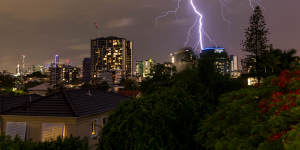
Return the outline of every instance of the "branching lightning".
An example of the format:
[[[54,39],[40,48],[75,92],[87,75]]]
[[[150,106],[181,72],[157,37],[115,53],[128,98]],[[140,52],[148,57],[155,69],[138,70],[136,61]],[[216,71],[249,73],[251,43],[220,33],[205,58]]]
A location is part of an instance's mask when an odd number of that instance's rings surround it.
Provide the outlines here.
[[[155,18],[155,22],[156,24],[158,20],[162,18],[166,17],[171,14],[175,14],[176,16],[176,14],[180,8],[180,4],[182,0],[177,0],[177,7],[173,10],[167,11],[164,13],[162,14],[164,15],[158,16]]]
[[[231,21],[230,20],[226,18],[224,12],[225,14],[224,9],[225,8],[227,8],[226,0],[219,0],[219,1],[221,8],[221,15],[223,19],[226,23],[231,24]]]
[[[217,47],[217,44],[209,34],[204,30],[203,25],[203,20],[204,16],[195,4],[195,1],[197,0],[187,0],[185,1],[189,1],[189,5],[190,5],[193,11],[197,17],[195,20],[195,21],[190,27],[187,32],[186,42],[185,40],[184,46],[188,46],[188,45],[190,42],[193,31],[197,29],[197,36],[198,34],[197,40],[193,47],[193,48],[197,53],[201,53],[201,52],[204,48],[204,36],[212,43]],[[156,16],[155,20],[156,25],[158,21],[159,20],[172,14],[176,15],[180,8],[180,5],[183,0],[177,0],[177,6],[174,10],[170,10],[165,12],[160,16]],[[227,0],[218,0],[221,6],[221,15],[223,19],[226,23],[230,25],[231,23],[231,21],[226,17],[225,16],[225,10],[228,7]],[[262,0],[248,0],[249,2],[250,7],[254,10],[255,6],[261,6],[262,8],[261,1]]]

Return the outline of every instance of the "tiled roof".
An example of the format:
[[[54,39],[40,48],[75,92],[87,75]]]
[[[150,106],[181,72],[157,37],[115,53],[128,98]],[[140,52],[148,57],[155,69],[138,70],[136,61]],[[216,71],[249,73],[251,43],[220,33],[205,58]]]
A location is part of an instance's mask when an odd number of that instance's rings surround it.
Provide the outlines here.
[[[6,111],[14,107],[20,106],[26,102],[28,101],[30,102],[42,97],[42,96],[34,94],[30,95],[14,96],[0,96],[0,113],[4,111]]]
[[[96,114],[106,112],[114,109],[123,101],[127,100],[129,98],[118,94],[104,92],[97,90],[80,89],[82,90],[73,90],[60,92],[49,96],[40,98],[35,100],[31,102],[27,102],[20,106],[15,107],[3,112],[2,115],[19,115],[40,116],[47,116],[70,117],[78,117]]]

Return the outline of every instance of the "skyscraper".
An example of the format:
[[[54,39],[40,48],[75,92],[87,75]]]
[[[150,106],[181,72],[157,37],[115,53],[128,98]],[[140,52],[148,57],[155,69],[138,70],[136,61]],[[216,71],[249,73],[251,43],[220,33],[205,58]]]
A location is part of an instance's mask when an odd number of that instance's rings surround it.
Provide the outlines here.
[[[230,73],[230,60],[224,48],[214,47],[210,48],[205,48],[200,55],[200,57],[209,57],[214,60],[215,65],[218,72],[224,75]]]
[[[56,54],[55,57],[55,63],[54,61],[55,65],[59,65],[59,55]]]
[[[84,58],[83,63],[83,82],[87,83],[90,82],[91,76],[91,59],[89,58]]]
[[[192,49],[187,47],[188,48],[184,48],[176,51],[170,54],[171,58],[171,63],[176,67],[176,71],[180,72],[181,71],[182,71],[188,67],[191,67],[194,62],[195,62],[196,58]]]
[[[119,73],[125,78],[132,76],[132,48],[133,46],[132,41],[129,41],[123,38],[115,37],[112,36],[104,38],[104,37],[91,40],[91,72],[92,78],[100,78],[101,80],[101,74],[109,72],[112,73],[112,72]]]

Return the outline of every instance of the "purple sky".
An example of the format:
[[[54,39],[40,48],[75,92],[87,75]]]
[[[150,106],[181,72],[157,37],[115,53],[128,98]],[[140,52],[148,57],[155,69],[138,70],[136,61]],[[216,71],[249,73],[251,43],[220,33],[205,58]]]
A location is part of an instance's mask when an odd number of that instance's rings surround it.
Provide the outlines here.
[[[90,54],[89,42],[91,38],[96,38],[97,32],[93,23],[98,22],[100,30],[99,36],[108,36],[112,35],[126,38],[134,42],[134,61],[149,58],[153,58],[159,62],[168,61],[168,54],[173,51],[182,48],[184,45],[188,28],[194,23],[196,16],[192,11],[188,0],[182,0],[181,7],[176,15],[171,15],[161,19],[155,24],[154,17],[161,15],[166,11],[174,9],[177,5],[176,0],[64,0],[9,0],[5,1],[1,1],[0,10],[0,70],[6,69],[14,73],[18,60],[20,63],[22,54],[26,55],[26,62],[28,65],[37,64],[45,64],[51,62],[54,58],[54,54],[59,54],[62,61],[68,59],[72,61],[74,65],[81,65],[82,59]],[[224,9],[224,15],[231,23],[225,22],[222,18],[219,0],[195,0],[199,10],[204,16],[203,22],[205,30],[218,45],[226,48],[229,54],[243,55],[240,51],[241,47],[241,42],[244,38],[244,30],[248,25],[248,21],[252,11],[250,6],[248,0],[224,0],[227,6]],[[298,56],[300,52],[299,42],[300,28],[300,8],[300,0],[294,0],[285,1],[281,0],[263,0],[262,4],[266,22],[271,33],[269,37],[275,48],[289,49],[292,48],[298,49]],[[205,38],[204,43],[205,47],[213,46],[215,45]],[[198,37],[195,30],[190,40],[196,41]]]

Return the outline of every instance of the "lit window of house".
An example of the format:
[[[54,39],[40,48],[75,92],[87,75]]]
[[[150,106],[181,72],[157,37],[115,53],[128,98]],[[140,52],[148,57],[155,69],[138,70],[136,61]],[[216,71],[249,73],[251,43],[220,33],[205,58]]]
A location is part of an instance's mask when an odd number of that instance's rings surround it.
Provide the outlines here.
[[[91,121],[91,136],[97,136],[97,119],[95,119]]]
[[[65,124],[61,123],[43,123],[42,126],[42,141],[56,140],[58,136],[63,137],[63,139],[66,135],[66,133]]]

